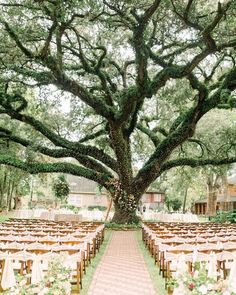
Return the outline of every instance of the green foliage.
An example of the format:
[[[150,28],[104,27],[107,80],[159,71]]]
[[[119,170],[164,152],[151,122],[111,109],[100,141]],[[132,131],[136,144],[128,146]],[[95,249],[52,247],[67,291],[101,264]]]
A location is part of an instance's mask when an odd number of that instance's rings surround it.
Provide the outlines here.
[[[184,199],[186,196],[186,201],[185,210],[190,210],[192,203],[196,200],[206,197],[206,183],[205,179],[204,174],[200,169],[196,168],[195,169],[188,167],[177,167],[170,170],[162,175],[157,181],[152,184],[151,189],[159,191],[164,192],[166,205],[171,209],[168,202],[173,199],[180,199],[184,205]]]
[[[236,223],[236,210],[232,210],[234,211],[225,212],[223,211],[219,211],[217,212],[215,217],[211,218],[211,221],[216,222],[223,223],[225,222]]]
[[[36,208],[36,204],[31,202],[30,200],[28,203],[28,209],[30,209],[31,210]],[[45,207],[42,208],[45,209]]]
[[[171,201],[171,205],[174,211],[178,211],[181,207],[182,205],[182,201],[178,199],[174,199],[172,200]]]
[[[180,270],[176,278],[172,278],[168,280],[167,285],[171,290],[177,287],[176,291],[183,294],[188,294],[197,295],[206,294],[213,295],[226,293],[227,294],[234,295],[235,293],[231,291],[231,287],[226,280],[221,279],[223,278],[213,278],[208,276],[207,266],[203,262],[202,266],[199,262],[193,265],[193,269],[192,273],[186,272]]]
[[[44,293],[50,295],[56,294],[67,295],[71,293],[71,286],[70,279],[72,275],[72,269],[64,266],[64,261],[66,261],[67,257],[66,255],[60,254],[60,256],[49,260],[48,269],[45,275],[41,281],[36,284],[29,284],[28,279],[30,278],[30,274],[22,275],[17,275],[16,281],[16,285],[10,290],[5,291],[3,294],[7,295],[15,294],[30,295]]]
[[[69,185],[66,180],[64,175],[60,175],[55,181],[53,185],[53,190],[56,198],[57,198],[62,201],[66,199],[68,197],[69,193]]]
[[[64,208],[72,211],[76,214],[80,212],[81,211],[81,207],[77,207],[73,205],[69,205],[67,204],[63,206],[60,208]]]
[[[88,210],[91,211],[95,209],[99,210],[100,211],[106,211],[107,209],[107,207],[105,206],[95,205],[91,206],[93,205],[89,206],[88,205]]]
[[[180,199],[176,198],[173,199],[165,198],[165,202],[166,204],[168,209],[170,210],[171,208],[175,211],[177,211],[181,208],[182,204],[182,201]]]
[[[29,174],[19,169],[12,167],[8,166],[0,165],[0,208],[6,208],[10,210],[14,207],[14,198],[20,198],[24,196],[29,193],[30,189],[30,179]]]
[[[109,229],[116,230],[134,230],[132,229],[136,230],[140,228],[141,228],[141,224],[140,221],[137,223],[126,224],[122,224],[111,222],[109,222],[105,223],[105,227]]]
[[[0,219],[0,223],[5,222],[7,220],[8,220],[9,217],[7,216],[2,216],[1,214]]]

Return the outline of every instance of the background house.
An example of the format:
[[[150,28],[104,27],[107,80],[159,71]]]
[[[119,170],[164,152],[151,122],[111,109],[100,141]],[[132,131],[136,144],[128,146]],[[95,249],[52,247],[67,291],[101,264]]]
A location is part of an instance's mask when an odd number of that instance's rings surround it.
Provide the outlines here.
[[[146,207],[146,210],[151,210],[162,209],[164,205],[164,193],[156,191],[148,191],[142,196],[141,200],[142,204],[142,208]]]
[[[68,184],[69,182],[70,192],[67,201],[69,205],[73,205],[77,207],[81,207],[85,208],[89,206],[103,206],[107,207],[109,203],[109,199],[106,191],[105,190],[99,191],[98,184],[95,182],[82,177],[72,176],[74,175],[68,175],[67,178]]]
[[[221,190],[217,196],[216,211],[220,210],[221,211],[231,211],[236,208],[236,175],[234,175],[227,178],[227,180],[226,197]],[[203,199],[195,202],[193,210],[195,214],[200,215],[204,215],[206,214],[207,206],[207,199]]]
[[[72,176],[74,175],[68,175],[67,178],[68,184],[69,182],[70,191],[68,199],[68,204],[76,206],[85,208],[89,206],[103,206],[108,207],[109,203],[109,198],[107,192],[103,189],[101,192],[98,188],[98,184],[95,182],[82,177]],[[152,191],[148,191],[143,195],[141,200],[142,204],[141,206],[145,206],[146,210],[162,208],[164,204],[164,194],[160,192]]]

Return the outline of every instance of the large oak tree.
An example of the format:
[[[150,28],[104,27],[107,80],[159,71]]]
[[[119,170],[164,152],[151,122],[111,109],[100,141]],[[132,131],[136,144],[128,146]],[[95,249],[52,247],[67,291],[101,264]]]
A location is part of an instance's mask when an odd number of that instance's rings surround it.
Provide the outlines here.
[[[135,212],[141,196],[152,182],[164,172],[174,167],[186,165],[193,167],[208,165],[219,165],[236,161],[236,155],[229,147],[233,142],[224,145],[227,152],[209,156],[207,151],[199,156],[199,151],[204,150],[204,142],[194,136],[197,123],[206,113],[215,108],[231,109],[236,106],[235,94],[236,82],[235,50],[236,44],[236,4],[234,0],[221,1],[183,0],[136,0],[122,1],[100,0],[96,1],[84,0],[0,0],[0,35],[1,44],[0,53],[0,114],[19,122],[19,129],[25,132],[13,132],[5,125],[0,125],[0,136],[38,153],[51,157],[52,162],[42,163],[35,158],[29,162],[5,153],[0,153],[0,163],[17,167],[31,173],[62,172],[85,177],[95,181],[111,192],[115,208],[114,222],[134,222],[136,218]],[[58,100],[70,99],[73,109],[68,120],[74,127],[73,132],[65,132],[67,125],[63,123],[63,132],[59,132],[49,121],[45,114],[49,116],[54,111],[45,109],[45,113],[41,115],[34,111],[26,94],[29,88],[34,88],[42,105],[46,101],[41,96],[41,89],[47,88],[49,95],[57,87],[59,95]],[[134,167],[135,155],[134,149],[136,137],[141,131],[154,146],[139,171]],[[83,124],[79,124],[77,116],[82,114],[86,118],[92,116],[96,119],[89,121],[92,131],[84,135]],[[188,145],[195,146],[195,153],[182,155],[177,151]],[[27,127],[34,130],[41,139],[36,141],[27,137]],[[65,161],[64,158],[74,158],[76,162]]]

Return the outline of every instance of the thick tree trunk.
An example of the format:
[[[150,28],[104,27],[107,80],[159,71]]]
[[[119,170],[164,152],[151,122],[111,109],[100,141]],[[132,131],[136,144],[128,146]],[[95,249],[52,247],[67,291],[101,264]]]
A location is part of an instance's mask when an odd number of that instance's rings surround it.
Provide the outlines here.
[[[131,194],[129,194],[120,188],[122,187],[118,181],[115,186],[116,189],[114,190],[112,194],[111,194],[114,206],[115,212],[112,221],[113,222],[120,224],[130,224],[137,223],[139,222],[139,218],[136,214],[136,212],[140,198],[139,196],[135,196]]]
[[[115,204],[115,212],[112,221],[113,222],[120,224],[134,224],[138,223],[140,219],[139,218],[136,214],[136,208],[132,210],[125,210],[125,209],[120,207],[119,205]]]

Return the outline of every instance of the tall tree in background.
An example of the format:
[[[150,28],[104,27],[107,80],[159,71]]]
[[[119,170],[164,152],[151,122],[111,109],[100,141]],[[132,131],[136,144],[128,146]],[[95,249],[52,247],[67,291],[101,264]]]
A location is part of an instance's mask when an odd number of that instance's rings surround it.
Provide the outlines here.
[[[61,172],[82,176],[97,182],[111,192],[115,208],[114,222],[136,222],[135,211],[142,195],[151,183],[164,172],[174,167],[187,165],[192,167],[227,164],[236,161],[235,142],[232,138],[223,143],[219,153],[209,155],[201,151],[207,148],[203,139],[195,137],[195,129],[200,119],[210,111],[216,108],[232,109],[236,106],[235,94],[236,84],[235,48],[236,44],[235,21],[236,4],[234,0],[218,2],[212,1],[149,0],[145,1],[79,0],[55,1],[10,0],[0,2],[1,13],[0,20],[0,39],[3,46],[0,50],[0,115],[17,121],[20,132],[13,131],[4,125],[0,125],[0,136],[5,138],[37,153],[61,160],[44,163],[37,157],[29,161],[4,153],[0,153],[0,163],[17,167],[30,173]],[[138,133],[142,132],[152,144],[152,150],[143,157],[142,167],[138,171],[135,166],[138,155],[134,152],[135,140]],[[57,126],[50,119],[55,114],[54,107],[64,100],[70,101],[71,110]],[[38,108],[36,114],[27,95],[32,87],[37,94]],[[37,134],[37,141],[27,137],[27,132],[33,128]],[[63,160],[68,157],[76,159],[76,163]],[[191,152],[179,153],[183,148],[187,151],[190,144]]]
[[[9,211],[14,208],[18,208],[21,202],[21,197],[25,195],[29,190],[29,175],[28,173],[17,168],[8,166],[1,164],[0,167],[0,210],[5,210]],[[15,144],[8,141],[7,138],[3,139],[3,137],[0,141],[0,154],[7,154],[12,156],[16,155],[24,159],[23,151]],[[14,128],[13,124],[11,127]],[[6,125],[6,120],[5,123]]]

